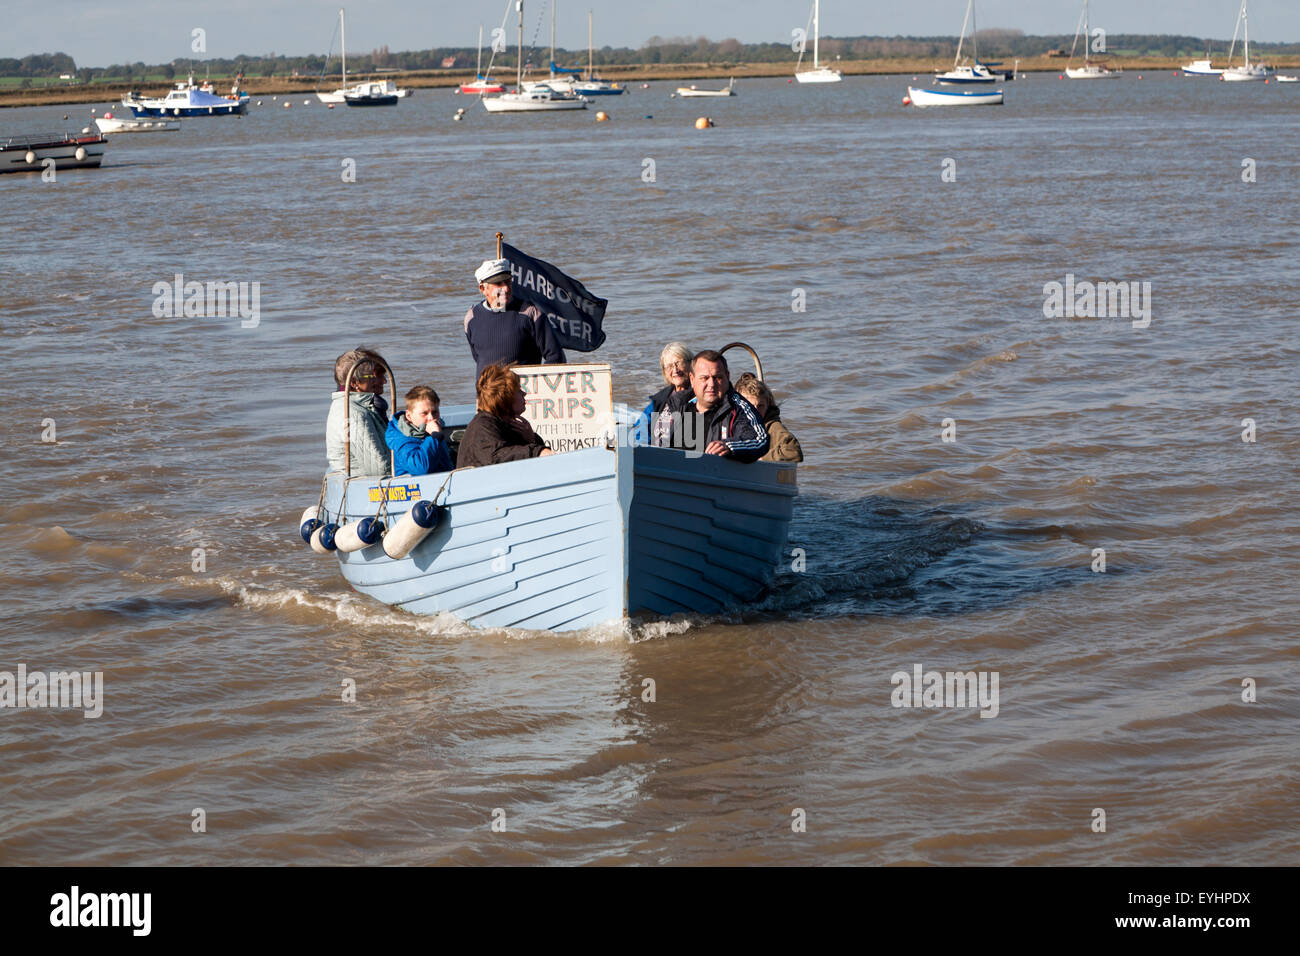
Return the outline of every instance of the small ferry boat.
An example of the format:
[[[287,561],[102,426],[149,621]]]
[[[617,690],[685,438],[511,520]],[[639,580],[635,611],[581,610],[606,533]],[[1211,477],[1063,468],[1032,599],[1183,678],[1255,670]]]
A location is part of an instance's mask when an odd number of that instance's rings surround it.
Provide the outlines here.
[[[249,95],[235,93],[230,96],[221,96],[195,85],[191,76],[188,82],[177,84],[165,97],[157,98],[144,97],[137,93],[128,93],[123,97],[122,104],[131,110],[135,117],[192,117],[241,115],[246,112],[249,100]]]
[[[796,465],[770,462],[743,464],[721,457],[635,444],[631,415],[623,415],[606,441],[554,455],[421,476],[361,477],[338,471],[326,474],[318,506],[304,514],[300,534],[317,551],[332,550],[350,586],[379,601],[419,614],[447,613],[478,627],[564,631],[582,629],[639,614],[715,613],[750,602],[770,583],[785,546],[797,489]],[[474,406],[443,406],[444,429],[454,443],[475,412]],[[566,366],[545,366],[564,378]],[[396,408],[396,385],[389,373]]]
[[[11,172],[40,172],[47,168],[46,161],[52,159],[56,169],[97,167],[101,164],[107,139],[101,133],[83,133],[74,135],[64,134],[39,134],[0,139],[0,173]]]

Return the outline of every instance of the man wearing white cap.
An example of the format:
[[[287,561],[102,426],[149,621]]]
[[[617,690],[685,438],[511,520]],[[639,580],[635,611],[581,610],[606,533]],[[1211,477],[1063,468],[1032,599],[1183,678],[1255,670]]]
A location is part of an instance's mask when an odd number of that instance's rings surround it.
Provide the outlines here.
[[[511,264],[507,259],[485,260],[475,273],[479,290],[485,299],[467,311],[464,322],[465,334],[476,363],[476,379],[489,366],[495,364],[559,364],[567,361],[549,323],[536,305],[525,303],[511,295]]]

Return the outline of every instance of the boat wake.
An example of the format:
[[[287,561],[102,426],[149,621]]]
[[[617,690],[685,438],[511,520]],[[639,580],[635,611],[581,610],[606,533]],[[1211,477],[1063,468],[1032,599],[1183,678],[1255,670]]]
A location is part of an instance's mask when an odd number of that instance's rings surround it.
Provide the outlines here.
[[[1023,534],[993,529],[981,522],[937,507],[918,506],[916,502],[877,497],[849,500],[818,499],[804,494],[797,500],[786,564],[765,596],[746,607],[740,619],[749,624],[763,620],[890,615],[963,614],[1008,604],[1024,594],[1078,583],[1087,579],[1087,568],[1045,566],[1022,545]]]

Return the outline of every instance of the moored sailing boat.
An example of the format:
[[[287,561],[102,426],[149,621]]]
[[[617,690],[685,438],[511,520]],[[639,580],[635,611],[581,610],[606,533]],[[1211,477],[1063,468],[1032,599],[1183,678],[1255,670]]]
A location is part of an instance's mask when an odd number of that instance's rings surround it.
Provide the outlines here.
[[[1253,81],[1266,81],[1272,72],[1264,65],[1252,65],[1250,61],[1247,4],[1247,0],[1243,0],[1228,57],[1230,63],[1235,47],[1237,32],[1243,32],[1244,52],[1243,64],[1239,66],[1228,66],[1220,75],[1221,80],[1230,82]]]
[[[1064,74],[1068,79],[1110,79],[1117,78],[1121,75],[1121,71],[1113,71],[1100,64],[1092,63],[1090,59],[1090,51],[1091,41],[1088,14],[1088,0],[1084,0],[1080,21],[1071,47],[1070,62],[1072,62],[1076,46],[1081,34],[1084,40],[1084,63],[1082,67],[1073,68],[1067,64]]]
[[[821,66],[819,62],[819,0],[814,0],[812,15],[813,45],[813,69],[804,71],[799,71],[798,67],[802,60],[804,49],[800,50],[799,61],[796,65],[795,79],[801,83],[821,83],[842,82],[842,75],[840,71]]]
[[[458,92],[470,94],[496,93],[505,92],[505,87],[501,84],[489,80],[483,75],[481,65],[482,40],[483,28],[480,23],[477,58],[476,63],[476,79],[469,83],[459,84]]]
[[[979,62],[976,31],[974,20],[973,0],[968,0],[968,6],[963,22],[962,29],[952,70],[936,75],[935,80],[942,85],[979,85],[992,84],[1003,77],[995,74]],[[971,64],[967,65],[961,63],[963,46],[966,37],[968,24],[970,24],[973,55]]]
[[[515,0],[518,14],[518,54],[516,91],[504,93],[494,97],[483,97],[482,102],[487,112],[527,112],[583,109],[587,108],[587,101],[582,97],[555,89],[545,83],[540,83],[529,86],[524,85],[522,72],[523,60],[522,32],[523,0]]]

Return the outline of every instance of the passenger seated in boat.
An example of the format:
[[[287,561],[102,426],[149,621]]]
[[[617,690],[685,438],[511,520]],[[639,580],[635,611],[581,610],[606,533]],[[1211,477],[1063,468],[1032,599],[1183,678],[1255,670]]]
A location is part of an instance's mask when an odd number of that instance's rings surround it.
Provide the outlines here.
[[[649,442],[653,433],[653,425],[673,394],[677,392],[690,393],[689,371],[692,355],[689,349],[681,342],[670,342],[661,352],[660,365],[665,387],[649,397],[649,402],[634,426],[639,441]]]
[[[735,389],[753,405],[768,432],[770,443],[769,451],[759,460],[785,462],[802,462],[804,458],[799,442],[780,420],[780,410],[771,391],[766,384],[752,373],[746,372],[736,382]]]
[[[394,416],[389,423],[386,434],[386,442],[394,456],[395,474],[421,475],[449,471],[456,466],[439,417],[440,400],[435,390],[428,386],[415,386],[405,394],[405,411]]]
[[[485,260],[474,275],[484,299],[467,312],[464,319],[464,331],[476,364],[476,376],[480,376],[490,364],[565,364],[565,356],[555,337],[553,329],[537,306],[525,303],[511,294],[511,267],[508,259]]]
[[[685,449],[690,452],[717,455],[745,463],[756,461],[770,449],[769,437],[754,407],[731,387],[728,368],[724,356],[714,350],[699,352],[693,359],[690,376],[691,392],[677,392],[672,395],[666,408],[668,437],[666,442],[657,439],[655,443]]]
[[[459,468],[487,465],[555,454],[522,416],[527,400],[518,376],[512,369],[500,364],[493,364],[484,369],[477,382],[477,413],[468,425],[460,444],[457,462]]]
[[[373,350],[358,348],[345,353],[336,360],[334,373],[338,389],[333,394],[327,422],[327,458],[330,471],[345,471],[345,423],[350,429],[351,475],[384,476],[390,475],[390,458],[385,436],[389,408],[382,394],[386,378],[384,360]],[[352,374],[349,394],[345,401],[344,388],[350,370]]]

